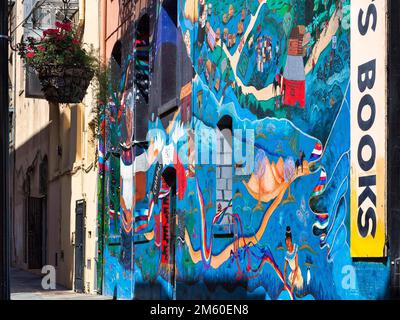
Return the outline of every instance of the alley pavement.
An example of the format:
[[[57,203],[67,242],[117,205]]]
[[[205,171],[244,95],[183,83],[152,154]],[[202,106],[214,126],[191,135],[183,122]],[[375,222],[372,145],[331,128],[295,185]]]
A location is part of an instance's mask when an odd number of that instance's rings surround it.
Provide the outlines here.
[[[110,297],[92,294],[83,294],[74,292],[57,284],[55,290],[44,290],[41,285],[42,277],[39,275],[19,269],[11,268],[11,300],[108,300],[112,298]]]

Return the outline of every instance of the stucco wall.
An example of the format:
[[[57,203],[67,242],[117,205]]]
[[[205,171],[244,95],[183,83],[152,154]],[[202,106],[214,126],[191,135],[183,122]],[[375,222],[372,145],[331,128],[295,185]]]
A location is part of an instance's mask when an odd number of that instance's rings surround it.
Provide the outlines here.
[[[46,154],[48,159],[47,214],[47,264],[56,266],[57,276],[57,282],[69,288],[74,288],[74,243],[75,221],[75,204],[77,200],[86,199],[86,206],[85,263],[84,281],[85,291],[94,293],[96,289],[95,273],[96,243],[96,180],[97,175],[95,135],[90,124],[96,116],[93,112],[95,105],[95,93],[91,86],[82,104],[74,105],[60,105],[50,104],[42,99],[31,99],[24,96],[24,88],[23,67],[19,57],[15,65],[17,77],[15,80],[17,96],[16,106],[15,153],[15,178],[13,224],[13,265],[27,269],[28,265],[23,260],[24,244],[24,200],[26,196],[23,191],[23,181],[27,170],[37,155],[37,159],[32,168],[31,191],[31,196],[35,197],[42,196],[39,192],[39,168],[40,162]],[[86,1],[85,22],[83,36],[83,42],[99,50],[99,1]],[[23,1],[17,1],[17,25],[23,20]],[[18,27],[16,39],[20,39],[23,33],[23,29]]]
[[[24,180],[26,180],[27,169],[32,165],[33,171],[31,190],[32,196],[40,196],[38,183],[39,179],[39,165],[44,156],[48,154],[48,150],[49,144],[48,139],[49,125],[49,106],[47,102],[39,99],[26,99],[24,95],[25,85],[25,77],[21,61],[18,56],[14,63],[15,71],[16,69],[14,82],[16,94],[15,107],[15,168],[13,176],[15,186],[12,194],[14,205],[12,233],[12,256],[11,260],[14,265],[22,267],[27,267],[24,261],[24,227],[25,193],[23,189]],[[23,20],[23,10],[22,1],[16,1],[16,26]],[[16,30],[16,39],[21,39],[23,32],[22,27]]]

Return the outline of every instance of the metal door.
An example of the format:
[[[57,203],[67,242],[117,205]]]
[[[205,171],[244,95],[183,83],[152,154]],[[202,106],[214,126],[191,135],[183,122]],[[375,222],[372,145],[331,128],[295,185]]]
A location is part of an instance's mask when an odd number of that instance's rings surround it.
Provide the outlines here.
[[[27,231],[28,253],[28,269],[40,269],[43,267],[42,254],[43,245],[42,241],[43,237],[42,235],[43,227],[42,229],[43,219],[43,199],[30,197],[28,199],[28,212]]]
[[[75,291],[80,293],[84,292],[84,266],[85,260],[84,254],[85,254],[84,250],[85,238],[85,224],[84,222],[86,210],[86,204],[85,200],[77,200],[76,203],[76,207],[75,211],[76,215],[75,230],[75,286]]]

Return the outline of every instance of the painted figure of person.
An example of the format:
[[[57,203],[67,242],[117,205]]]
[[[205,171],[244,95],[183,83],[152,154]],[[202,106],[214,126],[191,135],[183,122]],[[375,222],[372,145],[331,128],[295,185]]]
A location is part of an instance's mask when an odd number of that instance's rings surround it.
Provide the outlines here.
[[[311,282],[311,273],[310,266],[308,266],[307,269],[307,280],[306,284],[307,282],[307,286],[309,289]]]
[[[259,72],[263,72],[263,59],[261,49],[257,49],[257,69]]]
[[[267,48],[268,48],[267,44],[267,40],[266,36],[264,36],[262,42],[262,49],[263,63],[265,64],[267,61]]]
[[[299,157],[300,159],[300,163],[301,171],[303,174],[303,164],[305,156],[304,151],[301,150],[300,153]]]
[[[279,64],[280,52],[280,45],[278,40],[275,47],[275,60],[277,66]]]
[[[300,161],[298,158],[295,163],[296,170],[296,174],[298,174],[298,169],[300,166]]]
[[[268,61],[272,61],[272,47],[270,43],[267,49],[267,59]]]
[[[121,234],[121,262],[125,268],[129,268],[131,261],[132,243],[133,213],[134,201],[133,196],[134,184],[133,177],[134,173],[133,168],[133,155],[132,142],[134,138],[133,123],[134,125],[134,99],[133,88],[129,86],[129,81],[133,66],[133,59],[130,59],[126,69],[124,83],[120,100],[120,106],[119,117],[121,122],[125,122],[125,128],[122,135],[120,163],[120,180],[119,184],[120,188],[120,198]],[[125,117],[122,116],[125,112]]]
[[[286,230],[285,241],[287,249],[285,256],[284,272],[284,276],[285,286],[286,284],[290,285],[292,289],[302,290],[303,286],[303,279],[300,268],[298,262],[298,245],[293,243],[292,238],[292,234],[290,226],[287,226]],[[289,283],[287,283],[287,269],[288,265],[291,271],[288,278]]]
[[[206,7],[205,0],[200,0],[199,5],[200,6],[199,11],[199,15],[198,32],[197,43],[200,48],[203,44],[205,37],[205,28],[207,17],[207,12]]]

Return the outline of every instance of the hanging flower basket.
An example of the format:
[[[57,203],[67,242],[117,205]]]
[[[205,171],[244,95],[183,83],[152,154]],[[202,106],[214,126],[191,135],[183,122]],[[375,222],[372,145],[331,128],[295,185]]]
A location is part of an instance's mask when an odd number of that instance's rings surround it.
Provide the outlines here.
[[[45,98],[50,102],[63,103],[78,103],[82,101],[86,93],[88,87],[94,75],[96,58],[92,53],[88,53],[77,35],[77,31],[72,27],[71,23],[56,22],[55,27],[57,28],[44,30],[43,35],[40,39],[28,38],[23,42],[18,44],[19,54],[24,60],[26,64],[34,69],[38,75]]]
[[[61,103],[78,103],[82,101],[86,94],[87,89],[94,75],[94,71],[87,67],[56,65],[47,65],[38,69],[37,72],[42,86],[42,90],[47,101]]]

